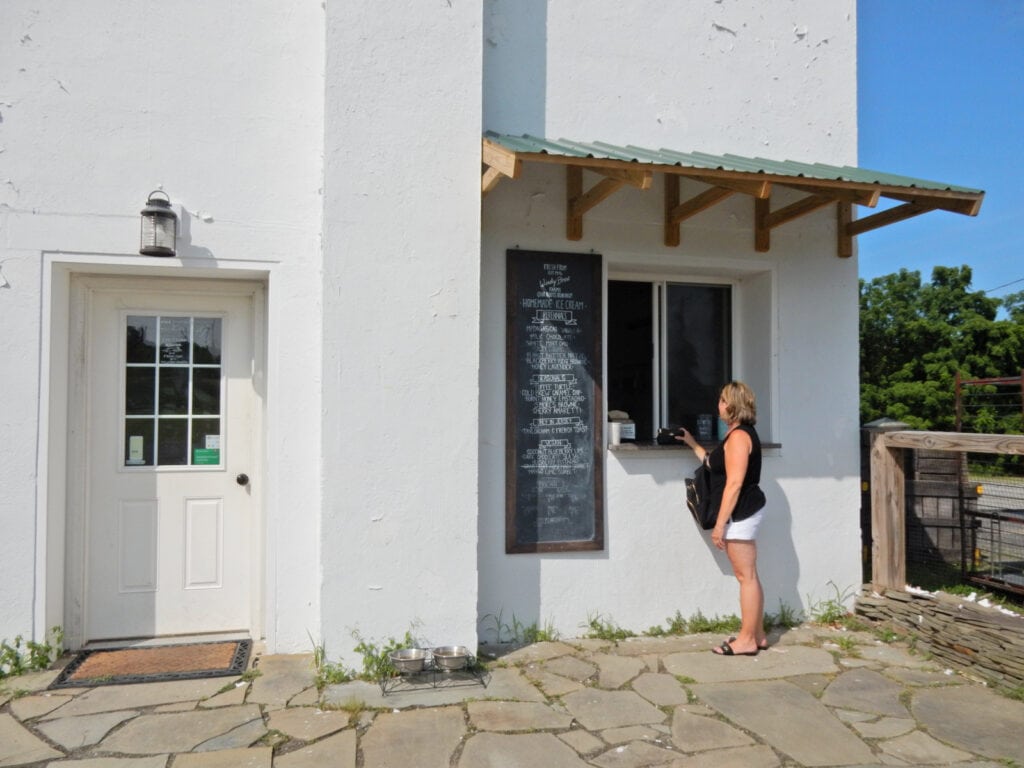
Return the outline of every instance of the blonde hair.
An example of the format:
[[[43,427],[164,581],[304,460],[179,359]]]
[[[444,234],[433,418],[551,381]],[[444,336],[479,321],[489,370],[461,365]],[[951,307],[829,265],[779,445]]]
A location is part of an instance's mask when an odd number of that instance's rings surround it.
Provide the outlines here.
[[[754,393],[746,384],[738,381],[731,381],[722,388],[720,396],[726,405],[726,414],[730,422],[737,422],[743,424],[752,425],[756,424],[756,405]]]

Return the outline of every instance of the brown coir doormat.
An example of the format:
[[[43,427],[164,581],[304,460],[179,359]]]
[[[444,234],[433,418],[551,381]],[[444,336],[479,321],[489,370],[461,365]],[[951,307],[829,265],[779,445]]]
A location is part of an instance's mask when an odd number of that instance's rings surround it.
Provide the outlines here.
[[[251,650],[252,640],[247,640],[81,651],[62,671],[49,688],[78,687],[194,679],[223,676],[240,675],[245,671]]]

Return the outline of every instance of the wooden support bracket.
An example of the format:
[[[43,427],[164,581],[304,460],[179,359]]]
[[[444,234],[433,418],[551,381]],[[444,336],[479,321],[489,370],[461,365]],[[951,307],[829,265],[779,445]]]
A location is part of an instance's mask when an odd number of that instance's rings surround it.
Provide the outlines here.
[[[679,202],[680,192],[680,176],[673,174],[666,174],[664,191],[665,211],[664,240],[665,245],[671,247],[679,246],[681,239],[680,226],[681,222],[711,207],[734,194],[736,190],[719,186],[715,186],[681,203]]]
[[[846,227],[846,231],[849,236],[855,236],[871,230],[920,215],[934,209],[929,207],[912,203],[906,203],[852,222]]]
[[[484,167],[481,183],[481,195],[486,196],[498,183],[503,178],[517,179],[521,173],[522,160],[512,151],[485,139],[482,145],[482,163]]]
[[[650,189],[653,174],[649,171],[635,171],[623,169],[591,169],[605,177],[584,193],[583,189],[583,170],[582,166],[568,165],[566,169],[567,177],[567,239],[576,241],[583,238],[583,217],[586,213],[626,184],[640,189]]]
[[[804,198],[775,211],[770,211],[770,199],[755,199],[755,250],[759,252],[766,252],[770,250],[770,230],[826,206],[836,202],[836,198],[830,195],[812,194]]]

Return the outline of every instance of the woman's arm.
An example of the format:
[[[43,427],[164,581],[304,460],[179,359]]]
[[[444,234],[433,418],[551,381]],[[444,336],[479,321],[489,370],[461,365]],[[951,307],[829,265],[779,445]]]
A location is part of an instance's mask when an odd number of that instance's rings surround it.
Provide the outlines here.
[[[685,428],[681,428],[682,435],[675,435],[675,439],[683,442],[693,450],[699,460],[703,462],[707,458],[708,452],[705,448],[701,446]]]
[[[738,501],[747,469],[752,446],[751,439],[745,431],[734,429],[724,444],[726,480],[715,526],[712,533],[712,540],[716,547],[724,549],[724,533],[725,527]]]

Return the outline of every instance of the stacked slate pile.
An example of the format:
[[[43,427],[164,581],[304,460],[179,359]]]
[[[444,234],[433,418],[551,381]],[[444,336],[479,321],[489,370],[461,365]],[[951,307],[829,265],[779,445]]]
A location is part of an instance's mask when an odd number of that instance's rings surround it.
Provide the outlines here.
[[[939,661],[999,687],[1012,689],[1024,687],[1024,616],[1006,614],[998,609],[984,606],[943,593],[930,594],[886,590],[884,594],[864,593],[856,599],[856,613],[873,621],[893,624],[917,637],[916,650],[930,654]]]

